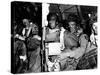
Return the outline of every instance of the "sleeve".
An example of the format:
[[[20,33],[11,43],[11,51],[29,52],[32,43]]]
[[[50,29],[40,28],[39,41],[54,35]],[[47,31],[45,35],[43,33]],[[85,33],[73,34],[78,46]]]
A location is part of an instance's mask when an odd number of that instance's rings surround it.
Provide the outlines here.
[[[78,45],[78,41],[76,36],[74,36],[67,32],[65,32],[64,37],[64,42],[65,48],[70,48],[79,46]]]
[[[88,36],[86,34],[82,34],[84,35],[81,35],[79,39],[80,45],[80,47],[85,48],[87,47],[88,41]]]
[[[60,54],[60,58],[63,59],[67,57],[73,57],[77,59],[79,58],[85,53],[88,42],[88,38],[87,35],[81,35],[80,38],[80,47],[79,47],[72,51],[73,50],[69,50],[69,52],[64,52]]]
[[[82,34],[79,39],[80,43],[80,47],[76,48],[74,51],[70,52],[69,53],[69,54],[71,57],[75,57],[77,59],[81,57],[85,52],[88,44],[88,36],[86,34]]]

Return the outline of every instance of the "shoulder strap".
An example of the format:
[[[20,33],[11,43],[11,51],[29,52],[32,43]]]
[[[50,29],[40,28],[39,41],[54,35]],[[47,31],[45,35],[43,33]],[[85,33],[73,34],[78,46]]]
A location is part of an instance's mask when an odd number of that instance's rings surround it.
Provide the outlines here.
[[[64,43],[64,37],[65,29],[63,28],[61,28],[60,33],[60,37],[61,49],[62,50],[65,48]]]

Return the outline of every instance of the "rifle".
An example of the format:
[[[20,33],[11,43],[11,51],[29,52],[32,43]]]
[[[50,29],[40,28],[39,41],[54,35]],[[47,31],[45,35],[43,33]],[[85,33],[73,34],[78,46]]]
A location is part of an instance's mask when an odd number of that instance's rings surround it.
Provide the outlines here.
[[[46,72],[47,71],[47,67],[48,57],[48,53],[46,48],[45,39],[46,27],[43,27],[42,32],[43,32],[42,35],[42,48],[41,52],[42,58],[42,69],[41,67],[42,71],[42,72]]]

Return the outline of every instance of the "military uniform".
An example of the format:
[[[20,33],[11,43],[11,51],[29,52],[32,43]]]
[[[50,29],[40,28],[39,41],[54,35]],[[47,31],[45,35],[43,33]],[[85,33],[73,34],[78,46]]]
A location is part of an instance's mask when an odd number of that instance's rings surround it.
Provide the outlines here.
[[[60,40],[63,38],[63,34],[64,30],[62,31],[60,27],[59,29],[58,25],[55,29],[51,29],[47,27],[46,32],[46,44],[45,42],[46,45],[45,50],[46,48],[47,53],[46,51],[47,55],[47,57],[46,55],[48,62],[47,60],[48,70],[51,71],[59,71],[60,69],[59,60],[57,60],[57,56],[61,53],[61,50],[63,50],[63,40]],[[62,36],[62,37],[61,38],[61,36]]]
[[[62,53],[60,55],[60,59],[61,63],[60,61],[61,66],[61,70],[75,70],[79,60],[81,56],[85,53],[86,47],[88,43],[87,35],[86,34],[82,34],[78,37],[77,35],[69,33],[70,32],[65,32],[64,35],[64,41],[65,39],[64,43],[65,47],[64,51],[62,51]]]

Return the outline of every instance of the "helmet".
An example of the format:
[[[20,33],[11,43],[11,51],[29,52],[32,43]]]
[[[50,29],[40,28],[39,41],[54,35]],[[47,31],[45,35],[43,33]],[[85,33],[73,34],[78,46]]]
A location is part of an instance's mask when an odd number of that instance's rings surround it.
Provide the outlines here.
[[[52,20],[56,20],[57,23],[58,21],[58,15],[55,13],[50,13],[47,15],[47,19],[48,21]]]

